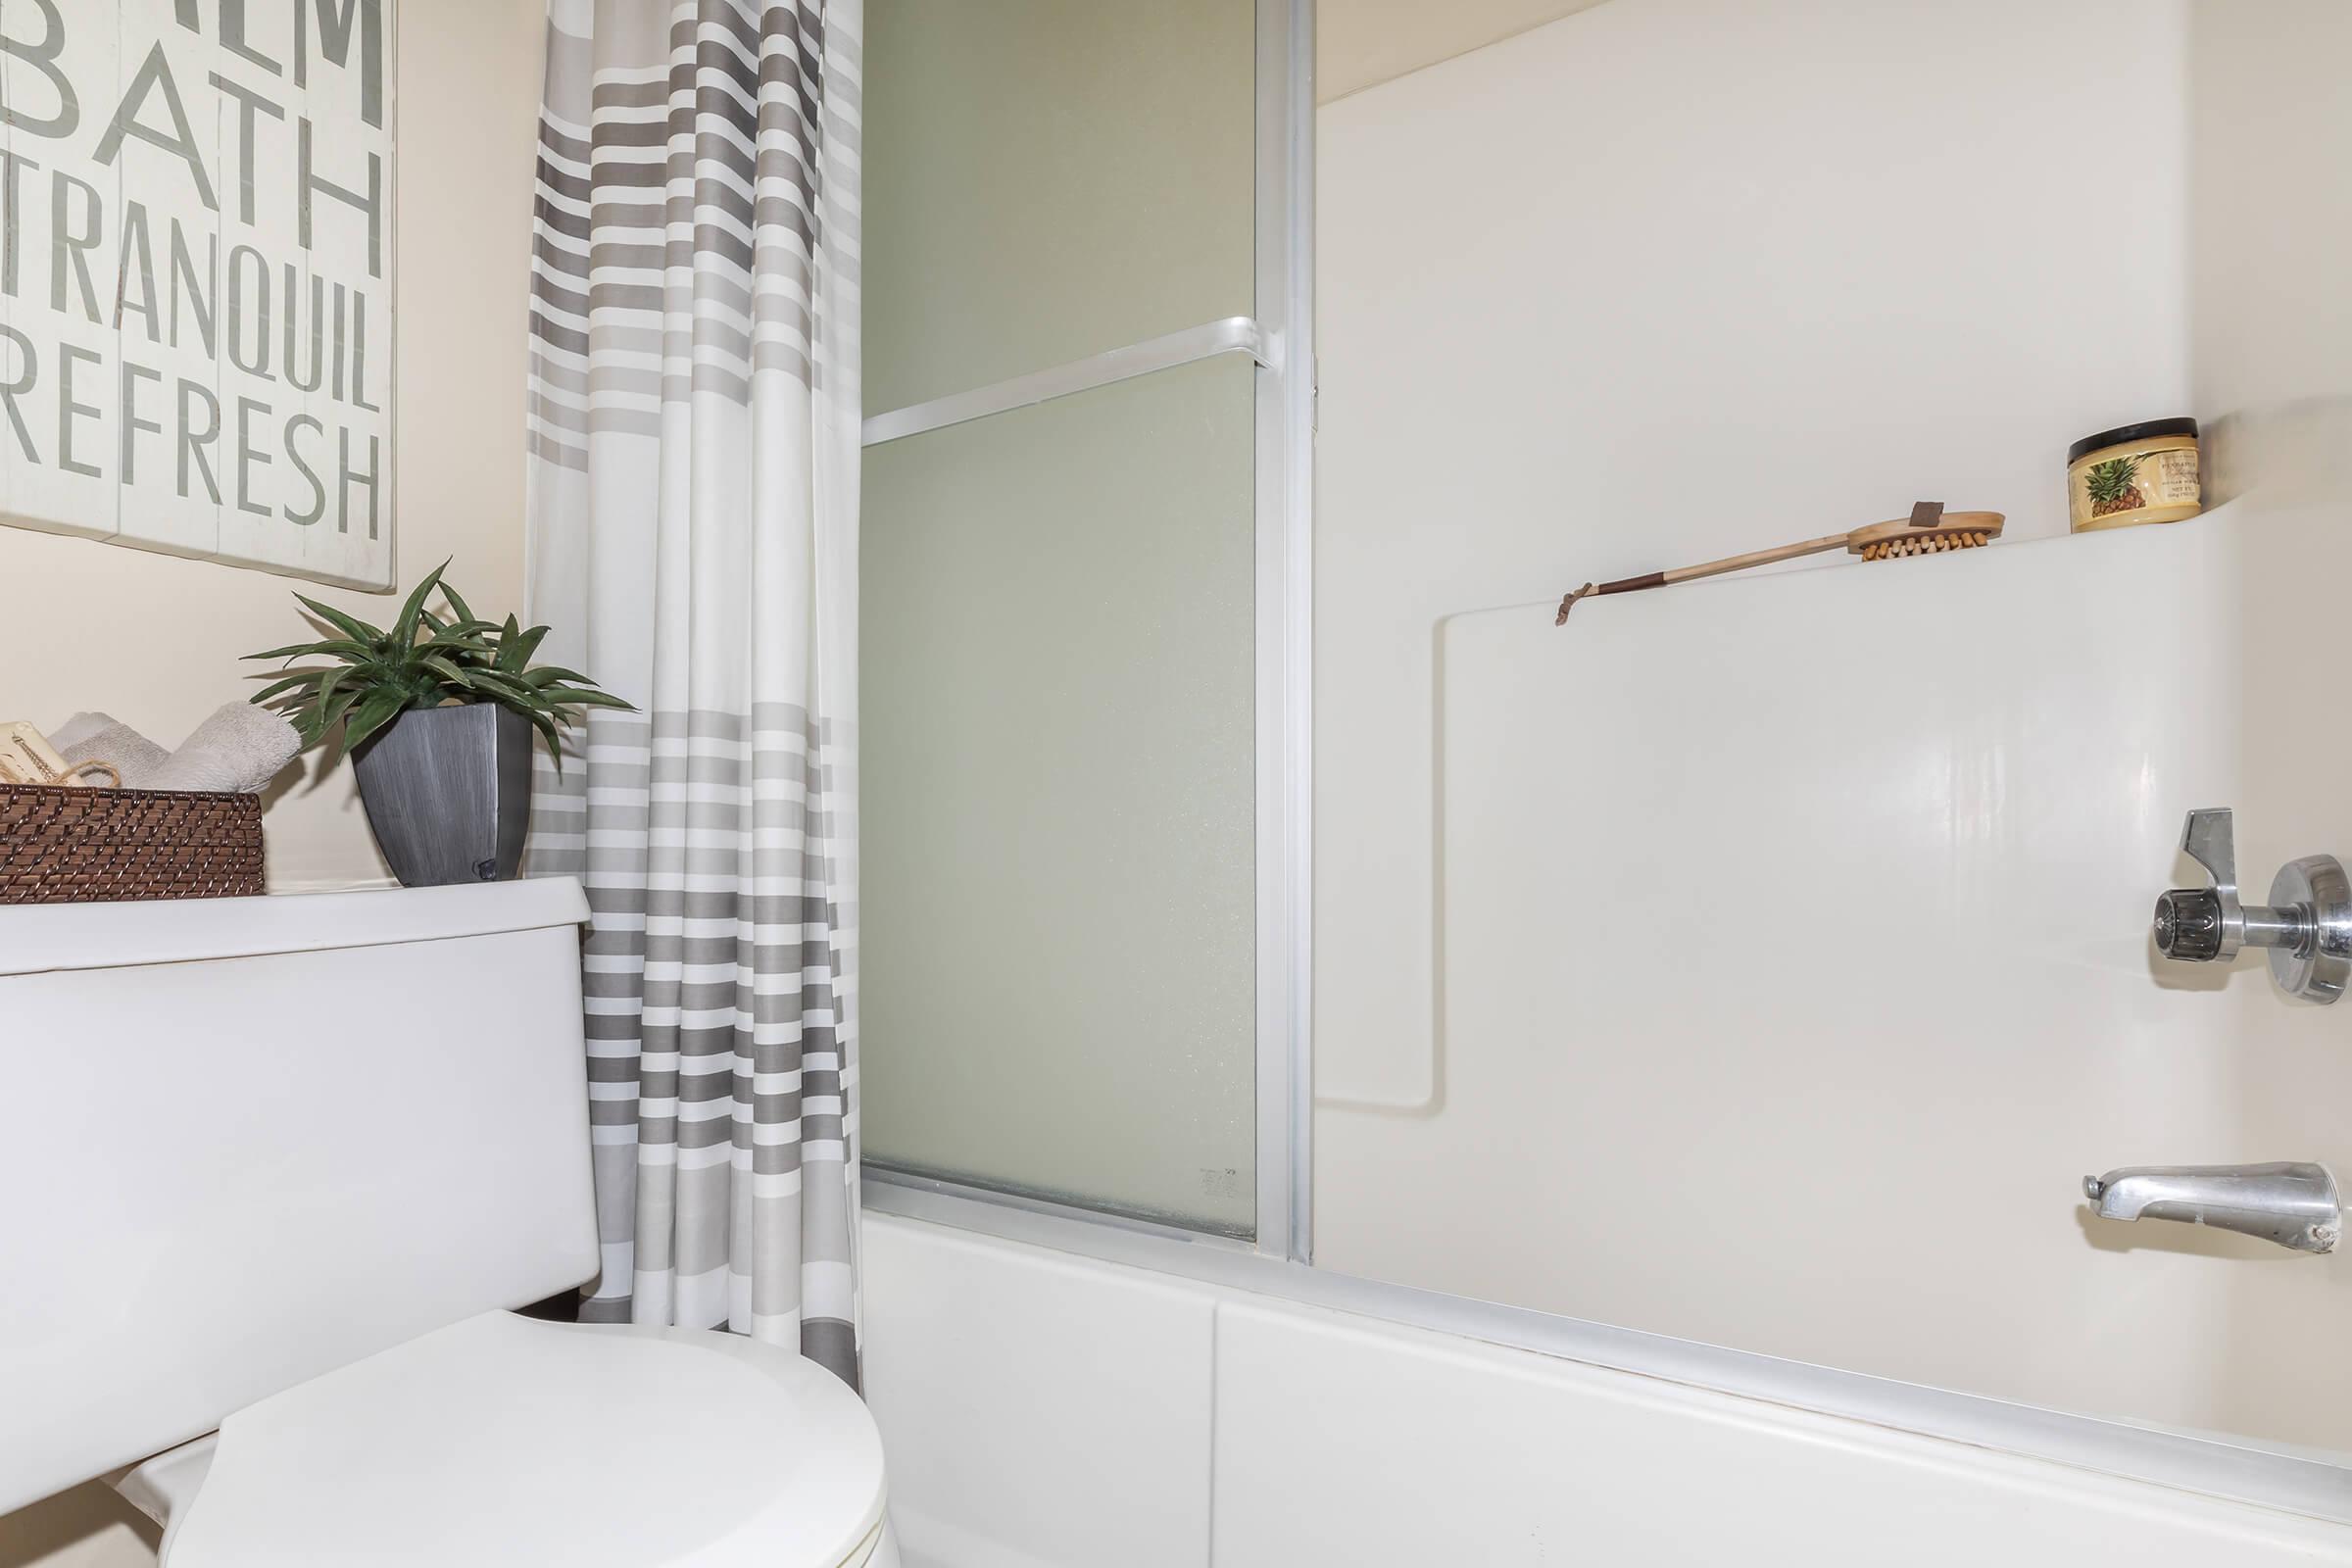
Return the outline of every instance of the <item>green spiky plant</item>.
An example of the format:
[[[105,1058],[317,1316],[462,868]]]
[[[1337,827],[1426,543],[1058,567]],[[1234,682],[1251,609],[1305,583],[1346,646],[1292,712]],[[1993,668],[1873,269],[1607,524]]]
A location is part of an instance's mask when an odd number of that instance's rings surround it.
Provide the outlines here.
[[[574,670],[530,662],[549,627],[522,628],[512,613],[502,623],[476,617],[460,594],[441,580],[447,561],[415,586],[387,631],[304,595],[295,596],[309,615],[334,636],[247,656],[251,660],[322,660],[328,662],[281,674],[251,701],[275,709],[295,724],[305,750],[317,746],[341,723],[337,761],[407,711],[452,704],[489,702],[519,712],[545,740],[560,770],[562,763],[561,729],[576,724],[583,708],[634,709]],[[426,608],[436,589],[446,613]]]
[[[2117,512],[2134,510],[2145,504],[2143,498],[2135,483],[2137,468],[2143,459],[2135,456],[2119,458],[2092,465],[2085,474],[2087,494],[2091,504],[2093,516],[2107,515]]]

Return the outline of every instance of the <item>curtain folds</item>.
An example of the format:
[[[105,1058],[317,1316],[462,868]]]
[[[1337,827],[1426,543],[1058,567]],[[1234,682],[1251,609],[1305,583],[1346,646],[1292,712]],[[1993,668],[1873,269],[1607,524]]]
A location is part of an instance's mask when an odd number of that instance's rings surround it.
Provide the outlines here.
[[[595,914],[585,956],[586,1024],[603,1271],[582,1318],[725,1327],[797,1348],[858,1384],[855,727],[859,432],[858,250],[860,0],[550,0],[532,278],[528,526],[530,613],[556,628],[542,657],[586,672],[641,710],[593,715],[561,766],[540,759],[529,871],[582,877]]]

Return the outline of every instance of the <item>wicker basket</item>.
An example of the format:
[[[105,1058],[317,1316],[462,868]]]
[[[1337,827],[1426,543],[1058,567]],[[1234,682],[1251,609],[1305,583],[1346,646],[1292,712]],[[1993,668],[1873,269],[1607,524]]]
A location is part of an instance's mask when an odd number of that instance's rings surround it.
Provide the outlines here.
[[[0,904],[208,898],[258,895],[264,891],[263,837],[259,795],[34,786],[0,783]]]

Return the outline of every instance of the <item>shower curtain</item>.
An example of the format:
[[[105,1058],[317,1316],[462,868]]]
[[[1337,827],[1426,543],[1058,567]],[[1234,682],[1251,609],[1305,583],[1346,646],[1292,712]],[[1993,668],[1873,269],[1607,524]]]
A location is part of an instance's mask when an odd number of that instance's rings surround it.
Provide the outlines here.
[[[728,1328],[801,1350],[858,1386],[855,715],[859,434],[858,217],[860,0],[550,0],[530,318],[528,578],[532,616],[556,628],[540,657],[590,673],[640,710],[594,713],[562,760],[538,761],[529,872],[582,877],[594,915],[584,958],[593,1152],[604,1264],[581,1319]]]

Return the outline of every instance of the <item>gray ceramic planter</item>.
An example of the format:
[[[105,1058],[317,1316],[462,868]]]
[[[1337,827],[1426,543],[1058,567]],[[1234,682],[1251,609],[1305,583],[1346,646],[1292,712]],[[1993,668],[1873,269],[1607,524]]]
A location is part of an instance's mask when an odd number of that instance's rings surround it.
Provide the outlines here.
[[[416,887],[512,879],[518,869],[529,813],[532,730],[523,715],[489,703],[407,710],[354,753],[359,786],[370,827],[387,861],[403,886]]]

